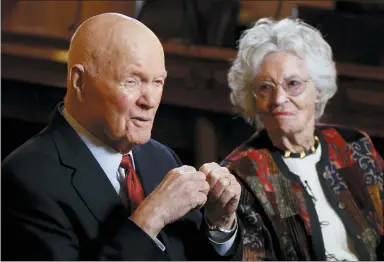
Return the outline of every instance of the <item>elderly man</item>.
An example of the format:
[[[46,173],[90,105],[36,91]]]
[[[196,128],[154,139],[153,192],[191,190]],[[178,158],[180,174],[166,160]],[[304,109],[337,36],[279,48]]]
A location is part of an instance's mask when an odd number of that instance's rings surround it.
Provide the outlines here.
[[[189,166],[182,166],[180,161],[172,150],[150,138],[154,118],[159,105],[166,76],[163,48],[157,37],[142,23],[122,15],[108,13],[93,17],[84,22],[75,33],[69,51],[68,64],[67,93],[63,104],[58,105],[47,128],[19,148],[2,162],[2,259],[10,260],[195,260],[230,259],[241,253],[236,213],[241,187],[227,169],[213,163],[203,165],[199,171]],[[198,209],[204,205],[204,216]]]

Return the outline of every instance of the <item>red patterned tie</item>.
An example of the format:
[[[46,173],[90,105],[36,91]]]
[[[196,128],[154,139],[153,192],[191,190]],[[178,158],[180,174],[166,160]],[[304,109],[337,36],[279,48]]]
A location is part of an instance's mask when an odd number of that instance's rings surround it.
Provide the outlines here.
[[[129,154],[125,155],[124,155],[121,162],[120,167],[124,168],[126,173],[126,181],[128,189],[128,194],[130,199],[131,207],[131,211],[133,212],[140,204],[144,199],[144,192],[142,186],[133,166],[131,158]]]

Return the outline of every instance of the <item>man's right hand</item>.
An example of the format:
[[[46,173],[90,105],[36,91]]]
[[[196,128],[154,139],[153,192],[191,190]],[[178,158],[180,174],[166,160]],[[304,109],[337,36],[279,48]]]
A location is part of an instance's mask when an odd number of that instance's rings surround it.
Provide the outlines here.
[[[131,216],[131,220],[135,223],[152,238],[156,237],[164,226],[177,220],[193,209],[198,208],[205,204],[210,187],[207,181],[204,173],[198,171],[193,167],[184,165],[168,172],[166,176],[157,188],[145,199]]]

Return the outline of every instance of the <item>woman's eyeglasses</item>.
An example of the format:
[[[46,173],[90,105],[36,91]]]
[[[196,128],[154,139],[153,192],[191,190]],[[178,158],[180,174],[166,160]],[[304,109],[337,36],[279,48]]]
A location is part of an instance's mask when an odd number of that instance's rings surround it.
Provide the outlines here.
[[[265,81],[257,83],[253,86],[253,94],[254,94],[256,98],[261,98],[259,99],[267,100],[271,97],[278,86],[280,84],[286,94],[290,96],[297,96],[301,94],[305,91],[307,85],[308,79],[305,80],[298,77],[294,78],[287,79],[279,83],[275,83],[271,81]]]

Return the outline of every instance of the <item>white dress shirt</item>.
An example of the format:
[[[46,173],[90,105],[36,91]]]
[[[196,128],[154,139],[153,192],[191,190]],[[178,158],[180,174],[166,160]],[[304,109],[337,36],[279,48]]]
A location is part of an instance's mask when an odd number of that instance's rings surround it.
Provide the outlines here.
[[[123,155],[120,153],[109,147],[89,132],[76,121],[64,108],[62,111],[63,116],[80,137],[89,149],[101,167],[124,204],[127,205],[128,200],[128,196],[125,179],[125,171],[120,166]],[[223,256],[233,254],[233,244],[237,234],[237,229],[235,233],[228,241],[221,243],[217,243],[209,238],[210,242],[217,253]],[[165,251],[165,246],[155,237],[154,241],[162,251]],[[129,153],[131,157],[134,169],[135,168],[134,157],[131,150]]]
[[[315,198],[314,199],[315,208],[320,222],[323,239],[328,261],[341,260],[354,261],[358,261],[357,257],[351,251],[348,247],[347,234],[343,223],[338,215],[330,205],[323,192],[318,176],[316,168],[316,163],[319,162],[321,155],[321,146],[320,144],[315,153],[307,156],[303,159],[297,158],[283,158],[290,171],[299,176],[309,195]]]

